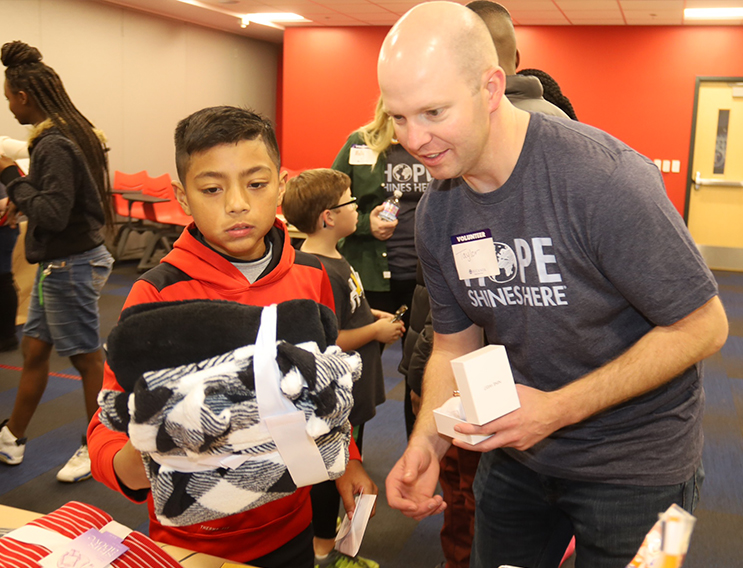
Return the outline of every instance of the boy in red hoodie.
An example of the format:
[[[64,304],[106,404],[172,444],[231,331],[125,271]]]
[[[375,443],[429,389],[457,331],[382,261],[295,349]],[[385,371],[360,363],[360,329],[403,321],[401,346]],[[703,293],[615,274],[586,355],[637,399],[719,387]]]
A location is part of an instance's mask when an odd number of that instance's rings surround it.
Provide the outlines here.
[[[134,285],[123,308],[143,303],[197,299],[227,300],[259,307],[293,299],[310,299],[334,308],[333,292],[325,270],[314,256],[293,250],[285,226],[274,216],[285,189],[286,173],[280,173],[279,152],[273,128],[267,120],[250,111],[232,107],[212,107],[197,112],[181,121],[175,131],[176,163],[180,182],[173,182],[177,200],[195,222],[187,227],[160,265],[143,275]],[[93,477],[137,503],[147,500],[150,514],[150,535],[154,540],[266,568],[313,567],[313,554],[309,487],[300,488],[293,494],[248,511],[214,521],[178,527],[160,525],[154,515],[148,480],[140,455],[125,435],[108,430],[96,415],[87,429]],[[355,493],[377,493],[377,488],[361,466],[359,453],[352,441],[347,471],[337,482],[346,510],[353,512]],[[102,389],[122,390],[107,365]]]

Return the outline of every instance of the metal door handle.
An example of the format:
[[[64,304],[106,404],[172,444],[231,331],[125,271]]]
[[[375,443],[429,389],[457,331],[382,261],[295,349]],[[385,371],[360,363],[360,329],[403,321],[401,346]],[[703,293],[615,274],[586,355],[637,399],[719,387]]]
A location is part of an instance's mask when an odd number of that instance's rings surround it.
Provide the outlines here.
[[[695,190],[699,190],[703,185],[710,186],[716,186],[739,187],[743,188],[743,181],[737,181],[718,179],[705,179],[701,178],[701,174],[698,170],[695,177],[693,181]]]

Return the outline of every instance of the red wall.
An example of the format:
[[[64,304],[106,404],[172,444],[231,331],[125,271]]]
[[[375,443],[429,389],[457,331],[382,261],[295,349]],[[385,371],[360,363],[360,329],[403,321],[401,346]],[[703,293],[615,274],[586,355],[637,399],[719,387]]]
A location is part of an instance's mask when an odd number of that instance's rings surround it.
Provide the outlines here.
[[[558,82],[573,104],[579,119],[609,132],[652,159],[677,159],[681,161],[681,173],[664,173],[669,196],[681,213],[684,208],[695,82],[697,76],[743,76],[743,27],[670,27],[518,26],[517,32],[522,68],[535,67],[549,72]],[[376,60],[379,48],[389,28],[350,27],[346,28],[295,28],[285,30],[282,129],[284,163],[291,168],[328,167],[350,132],[371,119],[378,92],[376,80]]]

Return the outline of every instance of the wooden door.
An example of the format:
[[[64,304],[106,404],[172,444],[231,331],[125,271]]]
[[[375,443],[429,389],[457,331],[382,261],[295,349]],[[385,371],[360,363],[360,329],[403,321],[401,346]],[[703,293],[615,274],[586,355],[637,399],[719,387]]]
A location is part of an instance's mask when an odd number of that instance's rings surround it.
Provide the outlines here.
[[[687,192],[687,221],[689,229],[708,265],[713,269],[743,271],[743,78],[698,79],[695,109],[695,118],[692,146],[689,188]]]

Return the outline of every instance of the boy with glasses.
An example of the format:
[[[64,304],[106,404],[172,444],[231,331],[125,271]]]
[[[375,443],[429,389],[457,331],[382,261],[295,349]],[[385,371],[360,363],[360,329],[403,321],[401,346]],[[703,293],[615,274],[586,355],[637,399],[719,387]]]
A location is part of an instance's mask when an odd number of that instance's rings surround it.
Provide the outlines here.
[[[350,178],[344,173],[329,169],[315,169],[306,171],[288,181],[282,204],[282,209],[287,221],[309,236],[300,247],[302,252],[314,254],[323,264],[329,276],[333,292],[339,331],[337,343],[344,351],[355,350],[361,355],[363,365],[362,376],[353,386],[354,405],[350,417],[357,446],[362,449],[363,425],[376,414],[375,407],[385,401],[384,381],[379,343],[392,343],[402,336],[404,329],[403,321],[395,321],[392,314],[370,309],[359,276],[337,249],[338,242],[355,231],[358,218],[356,198],[351,195]],[[315,565],[320,567],[377,568],[378,563],[358,557],[351,559],[334,549],[339,496],[334,484],[325,482],[312,488]]]

